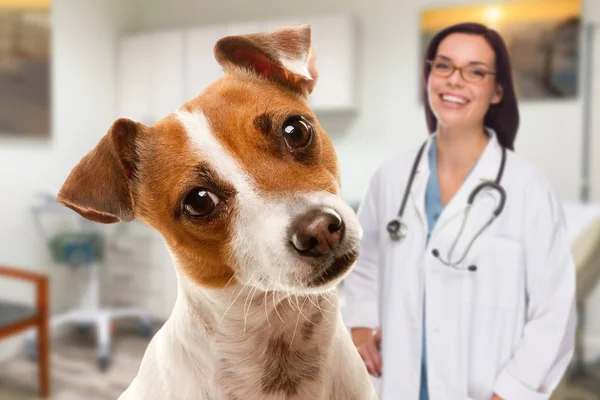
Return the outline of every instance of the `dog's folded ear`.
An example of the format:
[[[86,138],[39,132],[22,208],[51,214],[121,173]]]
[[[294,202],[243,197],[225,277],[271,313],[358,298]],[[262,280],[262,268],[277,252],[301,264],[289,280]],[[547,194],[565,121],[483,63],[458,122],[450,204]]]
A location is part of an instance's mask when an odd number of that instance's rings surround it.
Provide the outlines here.
[[[136,169],[138,162],[136,147],[137,140],[142,131],[146,129],[143,125],[127,119],[119,119],[114,122],[109,131],[100,141],[95,148],[86,155],[72,170],[59,192],[57,201],[74,210],[87,219],[102,223],[115,223],[121,221],[131,221],[134,217],[134,207],[131,186],[136,178]]]
[[[315,55],[311,40],[311,25],[303,25],[298,27],[283,27],[262,33],[224,37],[217,42],[214,48],[215,58],[226,72],[235,69],[249,71],[284,85],[306,97],[314,90],[318,76]]]

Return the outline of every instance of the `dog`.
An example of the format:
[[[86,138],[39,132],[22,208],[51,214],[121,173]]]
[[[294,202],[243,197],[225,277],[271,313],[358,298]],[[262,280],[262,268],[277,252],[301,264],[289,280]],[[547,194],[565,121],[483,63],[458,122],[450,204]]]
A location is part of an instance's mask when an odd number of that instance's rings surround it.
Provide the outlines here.
[[[223,37],[214,46],[215,59],[222,67],[225,75],[210,85],[199,95],[150,127],[126,118],[118,118],[98,144],[75,165],[60,190],[57,201],[90,220],[104,224],[139,220],[162,235],[175,265],[179,292],[171,315],[147,347],[135,378],[121,395],[120,400],[265,400],[286,399],[309,400],[364,400],[377,399],[371,380],[342,320],[335,287],[348,275],[357,259],[362,232],[355,212],[340,198],[340,174],[337,156],[330,140],[307,103],[318,77],[309,24],[252,34]]]

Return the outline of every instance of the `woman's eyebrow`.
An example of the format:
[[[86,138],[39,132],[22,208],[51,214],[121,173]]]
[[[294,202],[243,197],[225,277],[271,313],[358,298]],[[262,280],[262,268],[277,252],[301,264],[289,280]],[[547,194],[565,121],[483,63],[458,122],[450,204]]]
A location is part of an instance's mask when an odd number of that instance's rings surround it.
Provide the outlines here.
[[[481,65],[489,67],[489,64],[482,61],[470,61],[469,64],[472,65]],[[438,57],[443,59],[446,60],[451,61],[453,60],[449,57],[441,54],[438,54]]]
[[[469,64],[472,65],[479,65],[488,66],[489,68],[489,64],[481,61],[470,61]]]

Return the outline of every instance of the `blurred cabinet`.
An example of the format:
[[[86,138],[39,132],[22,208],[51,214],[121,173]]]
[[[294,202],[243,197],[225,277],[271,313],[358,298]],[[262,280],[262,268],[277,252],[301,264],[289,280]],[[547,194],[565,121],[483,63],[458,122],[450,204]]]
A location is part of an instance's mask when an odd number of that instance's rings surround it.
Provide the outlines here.
[[[309,103],[313,109],[322,111],[333,110],[353,109],[356,105],[356,74],[355,70],[356,58],[356,41],[354,20],[349,16],[341,15],[315,17],[311,22],[311,28],[313,44],[316,56],[316,63],[319,76],[316,87],[309,99]]]
[[[177,109],[186,101],[195,97],[213,82],[223,76],[223,70],[214,57],[214,46],[219,39],[225,36],[261,32],[283,26],[294,26],[311,23],[313,45],[317,56],[318,82],[309,102],[315,111],[350,110],[356,108],[356,30],[354,18],[348,14],[274,19],[207,26],[162,32],[146,33],[123,37],[120,42],[117,73],[118,114],[150,125]]]
[[[148,125],[152,125],[161,118],[174,111],[181,106],[185,99],[183,31],[171,31],[136,35],[125,37],[121,40],[119,48],[117,79],[117,106],[119,116],[130,118]]]
[[[224,25],[217,25],[188,29],[183,32],[184,48],[185,53],[184,58],[185,72],[184,76],[185,88],[185,95],[186,99],[191,99],[197,96],[209,85],[224,75],[222,68],[215,59],[214,51],[214,47],[217,41],[226,36],[239,35],[260,32],[262,27],[260,23],[256,22],[247,22]]]
[[[239,22],[227,24],[223,25],[225,35],[222,36],[230,36],[257,33],[264,31],[263,27],[263,23],[260,21],[248,21],[246,22]]]
[[[224,30],[222,26],[208,26],[206,27],[196,28],[185,31],[184,36],[185,60],[184,58],[185,70],[184,81],[186,82],[185,89],[185,93],[186,99],[191,99],[198,95],[208,86],[224,75],[221,67],[217,62],[214,56],[214,46],[219,39],[224,36]]]

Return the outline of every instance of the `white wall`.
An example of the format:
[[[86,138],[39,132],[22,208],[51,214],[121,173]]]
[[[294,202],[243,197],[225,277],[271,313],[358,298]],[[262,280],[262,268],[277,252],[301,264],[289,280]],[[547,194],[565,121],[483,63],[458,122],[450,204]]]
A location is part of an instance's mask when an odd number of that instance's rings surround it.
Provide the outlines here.
[[[127,26],[129,31],[140,31],[199,25],[218,22],[305,15],[348,10],[358,17],[360,32],[359,70],[362,76],[359,82],[360,110],[358,116],[321,116],[322,123],[334,139],[342,163],[344,195],[350,202],[361,199],[369,177],[382,157],[401,148],[417,144],[427,136],[423,109],[417,98],[420,62],[417,58],[418,52],[419,12],[425,7],[465,3],[457,0],[408,0],[402,1],[384,0],[362,1],[333,0],[325,2],[318,0],[305,0],[296,7],[289,7],[289,3],[263,0],[249,2],[222,0],[219,4],[190,0],[171,2],[163,0],[137,0],[139,8],[134,23]],[[522,123],[516,143],[517,151],[529,158],[546,172],[562,199],[575,201],[579,195],[581,105],[579,99],[561,102],[529,102],[520,104]],[[345,126],[344,130],[336,130],[336,126]],[[600,189],[595,194],[600,201]]]
[[[341,11],[351,11],[358,19],[360,40],[358,57],[360,109],[357,115],[319,115],[321,122],[333,139],[341,161],[344,197],[353,203],[361,199],[370,176],[382,158],[391,152],[420,143],[427,136],[423,109],[417,98],[420,61],[417,57],[418,51],[419,14],[422,8],[467,3],[459,0],[351,0],[305,0],[290,7],[290,3],[271,0],[240,1],[222,0],[218,3],[195,0],[135,0],[137,5],[136,18],[126,29],[130,32],[196,26],[211,23],[298,16]],[[533,161],[546,173],[562,201],[578,201],[580,190],[582,108],[581,99],[560,102],[536,101],[520,103],[521,125],[516,142],[516,151]],[[600,201],[600,118],[596,118],[593,127],[593,149],[592,192],[593,200]],[[588,312],[588,326],[585,340],[590,347],[589,357],[600,356],[600,310],[597,305]],[[594,109],[597,115],[600,108],[600,35],[596,34],[594,88]],[[584,22],[600,21],[600,1],[585,0]],[[590,299],[590,304],[600,304],[600,287]],[[496,0],[477,0],[477,3],[494,2]]]
[[[73,302],[73,277],[66,268],[52,265],[45,244],[35,226],[29,209],[35,192],[41,190],[57,190],[74,164],[91,148],[106,131],[115,117],[115,45],[122,25],[127,19],[125,0],[54,0],[53,5],[52,62],[52,137],[47,140],[21,140],[0,138],[0,252],[0,264],[24,268],[49,274],[51,279],[51,306],[53,311],[62,310]],[[0,297],[21,302],[32,302],[34,293],[30,286],[0,279]],[[7,355],[2,350],[15,349],[11,342],[1,342],[0,354]]]

